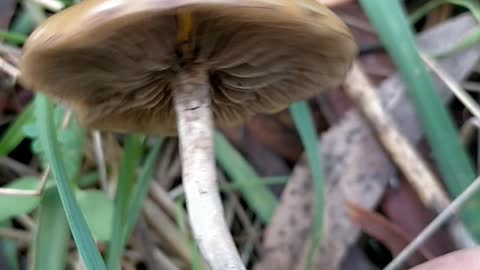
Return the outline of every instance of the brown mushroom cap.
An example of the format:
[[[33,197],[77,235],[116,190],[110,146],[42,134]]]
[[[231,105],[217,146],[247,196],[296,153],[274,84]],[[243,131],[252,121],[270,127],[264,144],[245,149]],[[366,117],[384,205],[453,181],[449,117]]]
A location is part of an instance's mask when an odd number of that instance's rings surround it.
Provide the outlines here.
[[[25,45],[21,66],[23,83],[73,107],[77,112],[82,123],[88,127],[121,132],[141,132],[147,134],[176,134],[175,112],[172,101],[177,75],[185,65],[196,65],[207,73],[211,86],[212,108],[216,124],[220,126],[238,122],[256,113],[272,113],[286,108],[290,103],[316,95],[322,90],[334,87],[341,83],[356,54],[356,46],[348,29],[330,10],[312,0],[86,0],[62,12],[52,16],[32,34]],[[177,15],[183,12],[189,12],[193,21],[190,44],[193,53],[188,57],[179,54]]]

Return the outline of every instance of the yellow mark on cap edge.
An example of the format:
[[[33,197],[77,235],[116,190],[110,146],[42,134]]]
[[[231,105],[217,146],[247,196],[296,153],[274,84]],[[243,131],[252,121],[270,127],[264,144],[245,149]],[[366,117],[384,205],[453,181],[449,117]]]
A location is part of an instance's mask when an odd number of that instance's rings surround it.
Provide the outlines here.
[[[186,42],[190,39],[192,31],[193,26],[192,25],[192,15],[190,11],[186,10],[180,10],[177,14],[178,22],[177,36],[177,40],[181,42]]]

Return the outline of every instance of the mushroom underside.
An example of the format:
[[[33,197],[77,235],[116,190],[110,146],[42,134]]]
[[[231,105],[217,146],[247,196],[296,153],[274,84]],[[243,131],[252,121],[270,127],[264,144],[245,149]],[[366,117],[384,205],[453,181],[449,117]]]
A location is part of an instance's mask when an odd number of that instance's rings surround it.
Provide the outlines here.
[[[342,45],[349,41],[348,36],[332,34],[326,29],[315,31],[310,25],[296,21],[283,22],[274,16],[269,20],[268,16],[261,22],[254,21],[246,15],[238,16],[224,12],[208,11],[192,12],[194,25],[190,39],[191,55],[186,56],[179,53],[176,38],[176,25],[175,16],[145,16],[137,22],[94,42],[57,47],[55,51],[48,47],[36,56],[36,64],[29,73],[42,73],[42,78],[33,80],[35,88],[48,89],[50,95],[61,99],[79,111],[80,119],[85,126],[122,132],[138,131],[150,134],[176,134],[176,114],[174,109],[172,83],[178,79],[179,73],[188,65],[202,66],[207,73],[210,86],[214,119],[217,126],[236,124],[257,113],[271,113],[284,109],[295,100],[308,98],[340,83],[348,67],[349,56],[342,52]]]

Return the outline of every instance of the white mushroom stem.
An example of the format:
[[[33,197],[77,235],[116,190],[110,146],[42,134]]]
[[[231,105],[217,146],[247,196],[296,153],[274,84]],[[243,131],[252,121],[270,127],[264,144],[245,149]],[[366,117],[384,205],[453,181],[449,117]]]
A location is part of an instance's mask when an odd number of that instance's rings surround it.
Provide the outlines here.
[[[216,169],[214,156],[213,129],[213,118],[211,108],[210,88],[206,72],[201,69],[189,69],[178,75],[174,96],[181,155],[183,170],[182,174],[184,187],[186,195],[189,218],[193,233],[202,254],[212,270],[230,270],[245,269],[225,221],[222,203],[220,198],[216,175]]]

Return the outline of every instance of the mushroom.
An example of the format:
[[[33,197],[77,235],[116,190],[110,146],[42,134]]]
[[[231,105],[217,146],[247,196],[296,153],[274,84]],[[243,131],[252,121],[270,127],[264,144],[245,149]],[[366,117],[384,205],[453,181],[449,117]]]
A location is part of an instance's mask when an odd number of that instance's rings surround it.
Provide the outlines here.
[[[212,269],[245,269],[238,254],[224,219],[222,206],[217,186],[213,144],[213,125],[221,126],[236,124],[257,113],[273,113],[284,109],[294,101],[311,97],[326,89],[333,88],[342,82],[356,54],[356,47],[348,28],[330,10],[312,0],[86,0],[51,17],[32,33],[24,47],[24,54],[20,65],[22,73],[20,80],[26,85],[74,109],[80,121],[85,127],[116,132],[135,132],[147,134],[178,135],[183,167],[183,177],[190,223],[202,254]]]

